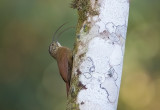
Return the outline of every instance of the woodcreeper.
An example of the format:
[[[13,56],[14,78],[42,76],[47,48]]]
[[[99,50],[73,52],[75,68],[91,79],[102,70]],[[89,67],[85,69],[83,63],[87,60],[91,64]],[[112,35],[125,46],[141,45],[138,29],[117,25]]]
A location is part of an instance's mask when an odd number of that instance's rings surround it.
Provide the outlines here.
[[[71,75],[72,69],[72,63],[73,57],[71,49],[70,49],[66,47],[61,46],[59,42],[57,41],[56,40],[56,33],[67,23],[65,23],[59,27],[56,31],[53,36],[53,40],[49,47],[49,52],[50,54],[57,62],[60,74],[62,78],[66,84],[67,95],[68,97],[68,94],[70,86]],[[61,32],[63,32],[69,29],[68,27],[67,29],[66,29],[63,31]],[[59,35],[60,36],[62,33],[59,34]],[[73,28],[72,26],[71,28]]]

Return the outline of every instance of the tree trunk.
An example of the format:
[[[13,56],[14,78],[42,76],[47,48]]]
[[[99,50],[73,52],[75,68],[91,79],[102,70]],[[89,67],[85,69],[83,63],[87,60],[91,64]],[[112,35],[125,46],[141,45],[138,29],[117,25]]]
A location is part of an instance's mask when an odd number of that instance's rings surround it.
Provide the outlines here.
[[[67,110],[116,110],[117,108],[118,99],[121,80],[122,69],[125,44],[127,28],[128,21],[129,5],[129,0],[74,0],[71,5],[73,9],[74,8],[78,10],[79,17],[76,36],[77,36],[74,50],[72,76],[71,85],[67,102]]]

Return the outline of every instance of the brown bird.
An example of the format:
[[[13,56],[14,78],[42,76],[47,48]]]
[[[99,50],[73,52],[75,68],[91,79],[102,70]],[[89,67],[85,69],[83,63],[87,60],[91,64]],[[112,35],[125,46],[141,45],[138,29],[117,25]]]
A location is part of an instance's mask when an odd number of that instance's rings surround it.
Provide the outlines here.
[[[72,69],[72,63],[73,57],[71,49],[70,49],[66,47],[61,46],[59,42],[55,40],[56,36],[56,33],[67,23],[65,23],[59,27],[54,34],[52,43],[50,44],[49,48],[49,52],[50,54],[57,62],[60,74],[62,78],[66,84],[67,95],[68,97],[68,94],[70,86],[71,75]],[[68,27],[67,29],[66,29],[63,31],[61,32],[63,32],[69,29]],[[60,36],[62,33],[59,34],[59,35]],[[73,28],[72,26],[71,28]]]

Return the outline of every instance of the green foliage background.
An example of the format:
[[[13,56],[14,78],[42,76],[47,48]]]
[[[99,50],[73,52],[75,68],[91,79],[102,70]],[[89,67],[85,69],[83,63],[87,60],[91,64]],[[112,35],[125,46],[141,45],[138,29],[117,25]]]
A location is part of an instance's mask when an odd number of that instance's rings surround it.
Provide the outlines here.
[[[67,21],[71,22],[65,27],[76,25],[77,21],[77,12],[69,7],[70,0],[0,0],[0,110],[65,110],[66,102],[65,84],[61,79],[58,72],[58,68],[54,59],[48,54],[48,47],[52,40],[52,36],[55,30],[62,24]],[[160,45],[160,0],[130,0],[130,12],[128,29],[124,62],[122,81],[119,100],[118,110],[160,110]],[[75,40],[75,28],[63,34],[59,39],[61,44],[72,48]]]

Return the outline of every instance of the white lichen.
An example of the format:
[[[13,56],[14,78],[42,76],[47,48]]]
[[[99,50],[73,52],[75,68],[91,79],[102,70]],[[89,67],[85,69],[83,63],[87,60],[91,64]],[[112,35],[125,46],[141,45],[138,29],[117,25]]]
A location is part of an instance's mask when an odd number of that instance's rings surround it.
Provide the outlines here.
[[[118,99],[119,91],[121,80],[122,69],[123,63],[124,50],[127,28],[129,5],[128,0],[98,0],[98,5],[100,6],[99,11],[99,15],[94,17],[88,17],[87,21],[91,23],[91,27],[89,33],[85,33],[81,28],[80,34],[79,45],[78,50],[75,56],[75,68],[72,70],[74,71],[78,70],[82,73],[79,75],[79,83],[80,81],[84,87],[85,85],[85,89],[80,90],[77,97],[77,102],[79,105],[80,110],[116,110],[117,108]],[[80,55],[84,54],[85,52],[85,55],[79,60],[78,60]],[[95,4],[94,0],[90,3]]]

